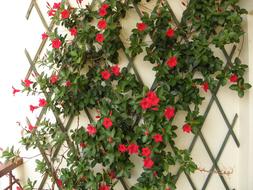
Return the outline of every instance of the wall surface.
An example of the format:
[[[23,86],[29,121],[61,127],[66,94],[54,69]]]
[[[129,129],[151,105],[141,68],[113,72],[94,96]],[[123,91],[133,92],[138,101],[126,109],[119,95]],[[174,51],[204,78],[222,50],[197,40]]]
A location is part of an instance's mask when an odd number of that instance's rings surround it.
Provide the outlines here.
[[[29,68],[29,63],[24,53],[26,47],[33,59],[41,42],[41,35],[45,30],[36,11],[32,11],[29,20],[25,19],[26,12],[30,4],[30,0],[23,1],[17,0],[7,0],[2,2],[1,6],[4,7],[0,12],[0,17],[2,20],[0,34],[2,39],[0,46],[2,67],[0,71],[0,112],[1,116],[0,147],[3,149],[14,144],[17,148],[21,148],[23,157],[35,157],[32,159],[25,159],[25,164],[17,170],[17,175],[24,179],[28,177],[35,179],[40,179],[39,175],[34,173],[35,166],[34,160],[39,158],[37,150],[31,152],[27,152],[17,143],[20,139],[22,131],[22,127],[26,127],[26,123],[25,118],[27,117],[34,123],[39,114],[39,110],[32,114],[29,110],[29,105],[38,101],[38,97],[31,97],[20,93],[15,96],[12,95],[12,85],[16,88],[21,88],[20,81],[24,79]],[[253,190],[253,127],[253,92],[249,92],[244,99],[240,100],[235,93],[228,89],[228,87],[223,87],[222,91],[217,95],[229,121],[231,124],[236,112],[239,116],[234,130],[242,146],[238,149],[231,135],[218,163],[221,170],[230,173],[223,176],[232,189],[241,190]],[[216,103],[214,103],[203,127],[203,135],[214,157],[216,157],[228,131],[226,124]],[[253,63],[253,0],[241,0],[241,5],[251,12],[245,19],[244,25],[246,34],[235,54],[240,56],[244,62],[249,64],[248,80],[253,84],[253,67],[248,63]],[[198,189],[201,189],[211,167],[212,163],[203,145],[203,142],[198,138],[196,145],[193,150],[192,155],[200,170],[193,174],[192,178]],[[142,61],[144,54],[139,56],[135,59],[135,64],[140,73],[142,78],[147,86],[150,86],[153,80],[152,65]],[[125,20],[122,21],[123,31],[122,38],[126,40],[131,30],[139,20],[138,15],[134,12],[129,12]],[[218,174],[214,173],[211,178],[207,190],[223,190],[224,188]],[[178,137],[177,142],[180,148],[188,148],[194,135],[185,135],[178,131]],[[190,185],[185,175],[181,175],[177,185],[179,190],[191,190]],[[179,0],[175,1],[170,0],[170,3],[176,13],[178,18],[180,18],[184,8]],[[42,9],[42,13],[46,18],[46,0],[42,0],[37,2]],[[202,110],[203,114],[212,95],[208,94],[203,106]],[[0,190],[7,184],[6,179],[0,179]],[[121,66],[125,65],[127,61],[125,57],[121,54]],[[147,9],[155,1],[151,1],[151,3],[142,7],[143,10]],[[134,172],[134,177],[138,177],[138,167]],[[222,52],[217,51],[217,56],[223,58]],[[133,184],[135,180],[129,180],[128,183]],[[229,53],[231,48],[227,47]],[[178,119],[179,124],[183,122]],[[51,21],[47,18],[46,22]],[[207,171],[199,171],[202,169]]]
[[[253,189],[253,162],[252,164],[253,156],[253,127],[252,129],[253,123],[253,94],[252,90],[247,94],[246,98],[240,101],[240,110],[239,112],[241,116],[240,123],[240,139],[241,143],[238,167],[239,165],[239,183],[238,185],[239,189]],[[246,8],[249,12],[245,20],[245,27],[247,34],[245,38],[246,43],[245,44],[242,51],[242,55],[243,59],[249,66],[248,79],[252,85],[253,79],[253,65],[252,67],[253,59],[253,53],[252,55],[253,49],[253,1],[249,0],[241,0],[240,2],[242,6]]]
[[[1,27],[0,34],[1,38],[0,49],[1,60],[0,79],[0,112],[1,116],[0,139],[0,147],[5,148],[14,144],[15,146],[19,147],[18,143],[20,139],[21,135],[21,128],[16,122],[20,122],[24,123],[24,119],[29,113],[29,103],[32,99],[25,96],[27,95],[20,94],[13,98],[12,91],[12,85],[19,89],[21,80],[25,77],[26,72],[29,67],[27,60],[24,54],[24,49],[26,44],[33,44],[35,40],[28,36],[34,31],[34,35],[36,31],[31,29],[25,18],[25,14],[28,6],[29,6],[29,1],[20,1],[16,0],[12,1],[6,0],[8,1],[2,1],[1,4],[2,9],[0,13],[1,19]],[[0,179],[0,189],[2,190],[6,183],[5,179]],[[39,39],[39,35],[37,35],[37,40]]]

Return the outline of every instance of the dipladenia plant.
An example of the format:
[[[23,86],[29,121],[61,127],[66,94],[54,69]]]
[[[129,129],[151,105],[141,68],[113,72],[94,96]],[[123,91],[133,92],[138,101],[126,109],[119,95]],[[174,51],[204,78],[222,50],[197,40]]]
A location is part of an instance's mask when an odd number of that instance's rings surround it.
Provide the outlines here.
[[[103,2],[98,2],[94,5],[82,6],[82,1],[77,1],[79,5],[76,9],[68,5],[65,1],[48,4],[48,14],[55,23],[56,27],[53,32],[44,32],[41,39],[50,41],[51,48],[35,66],[45,67],[50,72],[34,73],[34,79],[22,79],[23,92],[52,95],[40,99],[28,108],[33,112],[40,108],[45,108],[65,118],[73,116],[81,116],[85,111],[91,123],[84,127],[82,123],[68,133],[64,131],[58,121],[54,122],[46,119],[39,122],[37,126],[29,125],[21,141],[27,149],[38,148],[40,142],[42,149],[52,157],[57,145],[67,141],[68,147],[65,155],[61,157],[67,164],[56,169],[45,160],[37,160],[37,171],[51,176],[52,182],[57,185],[59,189],[74,190],[72,189],[106,190],[113,189],[120,180],[123,184],[125,178],[131,178],[131,171],[136,165],[130,158],[134,155],[142,160],[142,169],[135,185],[128,188],[134,190],[176,190],[176,176],[169,170],[173,166],[178,165],[180,169],[188,174],[195,171],[197,167],[187,150],[180,150],[175,143],[177,129],[181,131],[183,136],[189,133],[197,133],[203,123],[203,116],[198,112],[204,98],[201,94],[211,95],[215,90],[219,82],[223,85],[229,83],[231,89],[237,91],[240,97],[244,96],[244,91],[250,88],[250,84],[244,82],[243,75],[247,68],[238,57],[231,62],[227,64],[215,55],[211,46],[223,50],[226,45],[239,42],[244,32],[241,27],[242,20],[241,15],[247,13],[237,5],[237,0],[219,1],[210,0],[204,1],[190,1],[183,14],[181,21],[177,23],[166,1],[159,1],[151,13],[141,12],[141,20],[137,23],[130,36],[130,47],[126,48],[120,36],[122,28],[120,21],[126,16],[126,12],[139,5],[140,0],[129,0],[123,1],[107,0]],[[136,75],[130,72],[130,67],[122,67],[119,61],[119,52],[121,48],[131,59],[145,51],[144,60],[154,64],[155,78],[154,83],[150,89],[141,82]],[[183,126],[174,125],[174,119],[178,112],[186,113]],[[67,34],[60,34],[57,27],[63,27],[67,30]],[[94,118],[89,114],[88,110],[97,110]],[[35,184],[30,181],[25,188],[32,189]],[[21,91],[13,87],[13,95]],[[51,161],[58,163],[60,159],[55,158]],[[147,37],[151,37],[151,42],[146,42]]]

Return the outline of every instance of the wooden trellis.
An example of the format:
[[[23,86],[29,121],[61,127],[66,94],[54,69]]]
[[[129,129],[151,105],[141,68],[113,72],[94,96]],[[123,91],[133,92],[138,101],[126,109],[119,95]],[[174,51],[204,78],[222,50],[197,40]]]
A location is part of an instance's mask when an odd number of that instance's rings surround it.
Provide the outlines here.
[[[199,138],[204,146],[212,163],[211,169],[201,189],[204,190],[207,188],[211,178],[214,171],[216,170],[223,185],[225,190],[231,190],[230,186],[224,177],[218,165],[219,161],[224,150],[227,144],[229,138],[232,137],[237,147],[239,148],[240,144],[238,139],[234,131],[234,127],[238,117],[236,113],[231,123],[229,120],[223,108],[217,95],[221,85],[221,82],[219,82],[215,89],[216,90],[211,91],[212,96],[204,113],[204,121],[205,121],[214,103],[217,105],[220,112],[224,120],[228,130],[226,135],[222,143],[218,152],[217,156],[215,157],[210,148],[201,130],[194,137],[189,147],[189,150],[191,153],[196,144],[197,139]],[[35,64],[38,60],[41,55],[44,48],[45,48],[46,40],[43,40],[40,45],[33,59],[25,48],[25,53],[29,63],[30,63],[30,67],[25,78],[29,78],[33,71],[36,75],[40,75],[37,70]],[[54,27],[54,23],[52,22],[48,25],[36,0],[31,0],[26,16],[29,20],[30,14],[33,10],[37,12],[44,27],[47,32],[51,32]],[[60,127],[61,131],[66,134],[66,142],[69,147],[74,146],[71,141],[70,137],[68,135],[68,131],[72,123],[74,116],[69,117],[67,124],[64,126],[57,112],[53,112],[56,121]],[[126,52],[126,48],[124,46],[122,49],[129,62],[127,66],[128,70],[133,69],[134,72],[138,80],[142,83],[143,82],[135,66],[134,62],[134,58],[128,56]],[[227,62],[224,68],[224,70],[228,69],[232,62],[233,57],[237,46],[234,46],[229,54],[225,48],[221,49],[221,50]],[[39,143],[38,146],[43,158],[51,170],[53,178],[56,180],[56,172],[53,163],[49,159]],[[168,0],[162,1],[167,4],[169,8],[173,21],[177,25],[181,24],[176,17],[170,5]],[[186,173],[185,174],[193,190],[197,190],[196,186],[191,176]],[[42,190],[48,178],[48,174],[45,174],[42,179],[39,186],[39,190]],[[61,148],[62,144],[59,144],[55,149],[53,153],[52,160],[56,158]],[[41,120],[45,114],[46,108],[43,108],[39,116],[36,124],[39,124]],[[129,189],[128,185],[124,181],[124,179],[119,179],[122,185],[125,190]],[[134,5],[134,8],[141,19],[142,13],[137,5]],[[89,120],[92,121],[92,117],[86,108],[85,112]],[[50,101],[51,95],[45,92],[44,94],[47,100]],[[183,171],[179,170],[176,175],[176,181],[183,172]],[[91,6],[95,5],[100,0],[93,0]],[[156,81],[154,81],[151,89],[156,88]],[[157,4],[161,2],[161,0],[157,0]]]
[[[4,164],[0,163],[0,178],[6,176],[8,176],[9,180],[9,183],[7,187],[2,190],[13,190],[13,186],[16,185],[21,188],[20,180],[16,178],[13,174],[13,170],[15,170],[15,169],[23,164],[23,159],[21,158],[17,158],[17,159],[10,161]]]

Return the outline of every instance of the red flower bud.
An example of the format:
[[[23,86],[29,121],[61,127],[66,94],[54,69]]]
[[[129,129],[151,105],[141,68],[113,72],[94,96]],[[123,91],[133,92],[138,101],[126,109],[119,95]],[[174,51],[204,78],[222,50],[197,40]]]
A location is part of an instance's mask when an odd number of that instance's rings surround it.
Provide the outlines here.
[[[191,125],[187,124],[184,124],[183,128],[183,132],[188,133],[189,133],[193,130],[192,129]]]
[[[48,38],[48,36],[45,32],[41,35],[42,39],[43,40],[44,40]]]
[[[230,77],[230,82],[235,83],[238,81],[238,76],[236,74],[232,74]]]
[[[206,92],[208,91],[209,87],[209,86],[208,82],[204,82],[202,85],[202,89]]]
[[[12,92],[13,96],[16,96],[14,95],[22,90],[17,89],[13,87],[12,88],[13,91]]]

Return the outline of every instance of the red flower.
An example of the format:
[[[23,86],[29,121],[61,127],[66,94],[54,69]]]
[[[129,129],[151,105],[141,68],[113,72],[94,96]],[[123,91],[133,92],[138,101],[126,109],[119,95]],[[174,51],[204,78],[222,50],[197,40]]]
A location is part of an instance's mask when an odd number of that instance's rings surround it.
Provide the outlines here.
[[[108,9],[109,7],[109,5],[105,3],[106,4],[102,4],[101,8],[104,9]]]
[[[175,108],[171,107],[167,107],[165,110],[164,114],[167,119],[169,120],[174,117],[175,113]]]
[[[110,190],[110,187],[107,185],[101,185],[99,188],[99,190]]]
[[[138,154],[138,152],[139,146],[135,144],[131,144],[128,146],[128,150],[129,154]]]
[[[69,30],[69,31],[72,36],[76,36],[77,34],[77,29],[74,27]]]
[[[164,141],[163,140],[163,136],[160,134],[155,134],[153,137],[154,141],[157,143]]]
[[[17,185],[16,190],[22,190],[22,188],[18,186]]]
[[[102,125],[107,129],[111,127],[113,124],[110,118],[104,118]]]
[[[48,36],[45,32],[40,36],[42,36],[42,40],[44,40],[48,38]]]
[[[28,126],[28,130],[31,132],[37,127],[30,124]]]
[[[172,38],[174,35],[174,30],[170,28],[166,31],[166,36],[170,38]]]
[[[53,84],[57,83],[58,79],[58,76],[56,75],[52,75],[50,78],[50,83]]]
[[[119,76],[120,74],[120,69],[118,65],[115,65],[111,67],[111,69],[112,73],[116,76]]]
[[[82,142],[82,143],[79,144],[81,148],[85,148],[86,146],[86,144]]]
[[[56,49],[60,48],[61,44],[61,40],[57,38],[55,39],[53,39],[52,42],[52,46],[55,50]]]
[[[167,65],[171,68],[174,68],[177,64],[177,57],[175,56],[170,57],[167,61]]]
[[[151,106],[158,106],[158,104],[160,100],[157,96],[155,92],[151,91],[149,91],[146,96],[148,97],[143,98],[140,103],[140,105],[142,108],[143,110],[153,107]],[[152,108],[152,110],[158,110],[158,108],[156,107],[157,108]]]
[[[60,9],[61,3],[61,2],[57,3],[54,3],[53,5],[53,9]]]
[[[137,23],[137,27],[138,31],[142,31],[141,32],[147,29],[148,26],[144,23],[143,22],[141,23]]]
[[[191,125],[187,124],[186,124],[184,125],[183,126],[183,132],[188,133],[189,133],[193,130],[192,129]]]
[[[209,86],[208,82],[204,82],[202,85],[202,89],[206,92],[208,91],[209,87]]]
[[[150,108],[153,106],[157,106],[160,100],[157,96],[155,92],[151,91],[147,93],[146,97],[141,100],[140,105],[141,106],[143,110]],[[158,110],[158,108],[153,108],[153,110]]]
[[[96,41],[100,43],[104,43],[102,42],[106,39],[104,39],[104,35],[99,33],[96,35]]]
[[[34,110],[40,108],[37,106],[30,105],[29,108],[30,106],[30,111],[33,113]]]
[[[59,188],[62,188],[63,186],[62,180],[58,179],[57,178],[56,182]]]
[[[107,10],[101,7],[99,10],[99,14],[101,17],[105,17],[103,16],[107,15]]]
[[[151,91],[150,90],[147,94],[147,98],[148,98],[152,106],[158,106],[158,104],[160,100],[156,94],[155,92]]]
[[[106,15],[107,14],[107,10],[109,7],[109,5],[107,4],[103,4],[99,10],[99,15],[102,17]]]
[[[104,30],[102,29],[106,29],[107,25],[107,23],[105,19],[101,19],[98,23],[97,25],[99,29]]]
[[[238,76],[236,74],[232,74],[230,77],[230,82],[236,83],[238,79]]]
[[[43,98],[41,99],[39,99],[39,106],[41,107],[45,107],[47,105],[47,101]]]
[[[71,84],[71,80],[70,82],[69,80],[65,82],[65,86],[68,87],[70,87],[72,83]]]
[[[151,150],[147,147],[143,148],[142,149],[142,155],[146,157],[149,157],[151,153]]]
[[[108,80],[109,79],[111,75],[109,71],[107,70],[105,70],[101,72],[101,75],[104,80]]]
[[[144,167],[148,169],[153,168],[151,167],[155,164],[154,163],[151,158],[148,157],[144,159]]]
[[[17,89],[13,87],[12,88],[13,91],[12,92],[13,96],[16,96],[14,95],[22,90]]]
[[[126,146],[123,144],[119,144],[118,149],[119,152],[123,153],[127,151],[128,150]]]
[[[143,110],[145,110],[151,107],[152,105],[149,99],[150,98],[143,98],[140,103],[140,107],[141,106]]]
[[[48,12],[48,16],[55,16],[56,10],[50,9]]]
[[[64,19],[68,19],[70,15],[69,11],[65,9],[65,11],[64,9],[61,13],[61,18]]]
[[[97,131],[97,129],[93,126],[89,124],[87,128],[87,131],[89,135],[95,135]]]
[[[24,86],[29,88],[32,83],[33,85],[33,82],[28,79],[24,79],[26,80],[22,81],[24,84]]]

